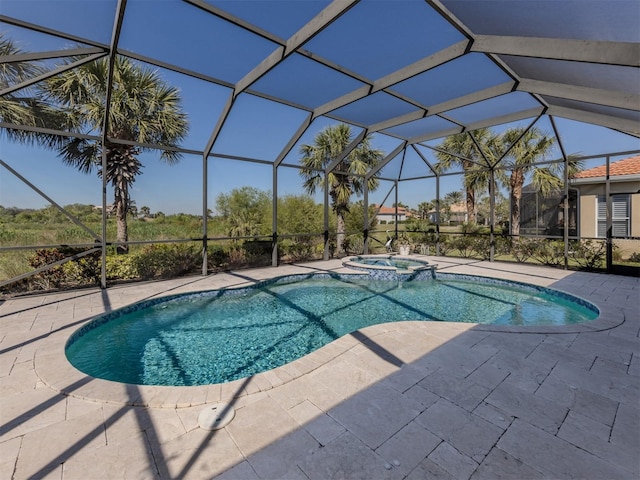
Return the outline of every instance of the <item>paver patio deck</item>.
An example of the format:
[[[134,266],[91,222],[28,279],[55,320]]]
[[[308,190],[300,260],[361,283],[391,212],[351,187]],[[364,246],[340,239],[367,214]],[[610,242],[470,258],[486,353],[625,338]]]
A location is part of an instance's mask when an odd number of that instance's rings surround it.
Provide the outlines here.
[[[316,270],[342,271],[340,260],[252,270],[142,284],[9,299],[0,304],[0,478],[5,479],[55,478],[60,479],[307,479],[516,479],[533,478],[640,479],[640,279],[549,268],[427,256],[443,271],[498,277],[551,287],[587,298],[601,309],[601,317],[591,324],[512,331],[461,323],[404,322],[376,325],[346,336],[293,363],[247,379],[205,387],[139,387],[89,378],[72,368],[64,357],[64,343],[71,333],[95,315],[155,296],[229,286],[238,286],[274,276]],[[223,429],[208,432],[198,427],[197,418],[205,405],[223,400],[233,404],[237,416]]]

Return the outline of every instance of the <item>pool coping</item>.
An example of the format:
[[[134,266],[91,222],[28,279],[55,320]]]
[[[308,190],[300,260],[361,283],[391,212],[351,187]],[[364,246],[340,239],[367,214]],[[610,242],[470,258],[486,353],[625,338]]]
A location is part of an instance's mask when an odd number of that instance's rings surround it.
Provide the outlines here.
[[[263,392],[292,381],[311,372],[361,344],[356,335],[348,334],[288,364],[251,376],[251,382],[241,379],[219,384],[186,387],[133,385],[95,378],[82,373],[69,363],[65,354],[65,346],[71,335],[100,315],[95,315],[85,321],[71,332],[63,331],[51,333],[34,354],[34,368],[39,379],[50,388],[64,395],[90,401],[135,406],[159,408],[185,408],[215,402],[225,401],[259,392]],[[437,325],[461,331],[470,330],[510,333],[519,335],[536,334],[571,334],[607,330],[622,324],[625,320],[623,311],[605,302],[589,299],[600,311],[599,317],[587,323],[561,326],[538,326],[532,327],[488,325],[471,323],[425,321],[407,321],[382,323],[357,330],[369,338],[418,324],[426,328]],[[577,293],[555,288],[550,289],[581,298]],[[289,276],[280,274],[274,268],[273,275],[264,279],[268,281],[276,277]],[[538,287],[549,288],[532,280],[529,284]],[[483,277],[500,278],[487,275],[472,275]],[[260,282],[252,281],[246,287]],[[139,302],[132,301],[128,306]]]

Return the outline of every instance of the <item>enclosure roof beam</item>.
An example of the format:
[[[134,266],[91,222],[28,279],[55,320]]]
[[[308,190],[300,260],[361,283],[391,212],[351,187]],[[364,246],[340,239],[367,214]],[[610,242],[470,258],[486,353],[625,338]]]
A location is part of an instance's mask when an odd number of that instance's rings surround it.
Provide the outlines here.
[[[308,128],[312,122],[313,116],[312,114],[309,114],[303,121],[298,129],[290,139],[278,156],[274,162],[275,167],[279,166]]]
[[[29,126],[22,125],[5,122],[0,122],[0,127],[12,130],[29,131],[27,132],[41,133],[51,135],[56,135],[66,137],[81,138],[99,141],[101,137],[99,135],[81,134],[83,133],[65,131],[54,129],[41,127]]]
[[[213,131],[205,147],[204,151],[204,155],[207,156],[210,154],[217,139],[221,131],[235,101],[235,97],[233,91],[228,97],[224,107],[217,121]]]
[[[417,110],[412,112],[374,124],[369,127],[370,132],[375,132],[393,127],[424,118],[426,113],[424,110]]]
[[[64,32],[21,20],[10,17],[0,14],[0,22],[6,23],[12,25],[38,32],[43,33],[65,39],[76,43],[80,43],[100,48],[104,50],[109,49],[109,45],[98,42],[85,38],[77,36]]]
[[[476,161],[471,159],[443,149],[438,147],[435,147],[427,145],[420,144],[420,145],[436,152],[438,152],[460,159],[466,162],[472,163],[482,168],[488,168],[488,165],[480,163]],[[440,176],[444,173],[439,173]],[[455,132],[458,133],[463,133],[461,132]],[[436,138],[441,138],[439,137],[433,137]],[[418,141],[414,143],[419,143]],[[473,141],[474,140],[472,136]]]
[[[484,89],[437,104],[428,107],[428,116],[434,115],[485,100],[513,91],[516,85],[516,81],[508,81],[495,86]]]
[[[226,121],[238,95],[249,88],[255,82],[281,62],[289,55],[325,28],[354,5],[359,0],[339,0],[331,3],[290,38],[285,46],[281,45],[252,70],[235,84],[234,89],[221,113],[205,148],[205,156],[209,155]],[[194,0],[190,0],[195,6],[196,2],[200,8],[208,6]]]
[[[340,155],[329,164],[325,170],[326,174],[330,173],[352,152],[365,137],[368,133],[367,129],[363,129],[343,151]]]
[[[100,58],[107,56],[108,52],[100,52],[86,57],[69,64],[63,65],[55,69],[6,88],[6,89],[0,91],[0,96],[6,95],[35,84],[64,72],[78,67],[84,64],[89,63]]]
[[[469,45],[469,41],[464,40],[425,57],[413,63],[391,73],[375,81],[373,85],[372,93],[388,88],[396,84],[462,56],[465,52]]]
[[[465,125],[465,130],[475,130],[481,128],[510,123],[544,114],[546,107],[542,106],[516,112],[515,112],[496,117],[492,117]],[[451,121],[455,121],[443,115],[440,115],[444,118]]]
[[[368,85],[359,88],[327,103],[318,107],[314,111],[314,116],[319,116],[358,100],[378,91],[386,89],[394,85],[463,55],[468,45],[468,41],[462,41],[417,61],[407,66],[389,74]],[[390,94],[401,97],[391,91]]]
[[[233,88],[233,83],[217,78],[206,75],[202,73],[181,67],[175,65],[158,59],[150,57],[131,51],[118,48],[117,53],[124,56],[165,69],[205,81],[229,88]]]
[[[288,39],[285,46],[280,46],[275,50],[251,71],[238,81],[235,88],[235,96],[248,88],[254,83],[303,45],[319,33],[356,4],[360,0],[335,0],[326,7],[305,25]]]
[[[474,52],[563,60],[613,65],[640,67],[640,44],[629,42],[619,42],[531,37],[484,35],[475,35],[473,44],[470,50]]]
[[[528,131],[532,129],[533,127],[543,115],[540,115],[534,119],[521,133],[518,137],[503,153],[490,168],[495,169],[508,155],[509,153],[525,135]]]
[[[632,108],[637,110],[640,106],[640,97],[637,93],[613,91],[551,82],[529,79],[521,79],[519,84],[517,90],[526,92],[572,100],[626,109]]]
[[[369,127],[370,131],[374,132],[386,129],[426,117],[439,114],[443,111],[452,109],[481,101],[505,93],[512,91],[516,82],[505,82],[505,83],[445,102],[432,107],[426,112],[419,110],[375,124]],[[417,143],[425,140],[420,136],[417,140],[413,139],[409,140],[409,143]],[[457,124],[455,121],[447,118],[447,120]],[[455,133],[459,133],[457,127]]]
[[[223,19],[235,25],[262,37],[286,49],[288,42],[280,37],[260,28],[229,13],[202,0],[182,0]],[[362,82],[369,82],[358,74],[338,65],[335,63],[316,54],[306,50],[304,48],[298,47],[296,51],[300,54],[327,67],[349,76]]]
[[[612,129],[630,133],[632,135],[636,136],[640,135],[640,124],[637,120],[615,117],[607,115],[559,106],[550,105],[547,111],[549,115],[601,126],[604,126]]]
[[[60,58],[83,55],[87,55],[101,53],[107,54],[103,48],[95,47],[89,47],[85,48],[78,48],[63,50],[59,50],[43,52],[32,52],[0,56],[0,64],[6,63],[29,62],[49,59]]]
[[[213,5],[203,0],[182,0],[186,3],[205,11],[231,23],[248,31],[280,45],[284,45],[284,39],[256,26],[237,17],[224,10]]]
[[[330,101],[314,109],[314,118],[322,115],[365,97],[371,93],[372,85],[365,85],[340,97]]]
[[[365,177],[367,180],[372,177],[385,166],[396,157],[399,153],[405,149],[408,143],[406,140],[399,145],[389,154],[377,165],[368,172]]]
[[[430,132],[430,133],[413,137],[408,140],[408,143],[412,144],[439,138],[441,138],[461,133],[464,131],[464,127],[459,126],[448,129],[435,132]]]
[[[410,145],[413,149],[419,156],[432,172],[435,176],[439,176],[439,174],[432,164],[430,163],[421,151],[417,148],[415,144]]]

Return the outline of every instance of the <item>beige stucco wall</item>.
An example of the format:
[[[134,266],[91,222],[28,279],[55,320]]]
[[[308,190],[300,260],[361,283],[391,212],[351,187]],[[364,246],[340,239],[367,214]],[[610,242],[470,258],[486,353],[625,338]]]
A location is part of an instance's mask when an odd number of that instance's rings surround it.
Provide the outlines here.
[[[595,237],[597,234],[597,195],[605,195],[605,188],[604,184],[597,184],[593,185],[575,185],[574,188],[578,188],[580,192],[579,209],[579,235],[585,237]],[[631,197],[631,236],[640,237],[640,194],[635,193]],[[610,183],[611,194],[637,192],[640,188],[640,181],[628,182]]]
[[[596,184],[594,185],[574,185],[573,188],[578,188],[580,192],[579,201],[579,235],[583,237],[595,237],[597,234],[597,196],[606,194],[604,184]],[[640,237],[640,194],[636,193],[631,195],[630,213],[631,217],[630,234],[634,237]],[[640,240],[615,240],[614,242],[618,252],[623,259],[627,259],[632,253],[636,252],[640,253]],[[623,182],[610,184],[612,194],[637,192],[640,188],[640,181],[633,182]]]

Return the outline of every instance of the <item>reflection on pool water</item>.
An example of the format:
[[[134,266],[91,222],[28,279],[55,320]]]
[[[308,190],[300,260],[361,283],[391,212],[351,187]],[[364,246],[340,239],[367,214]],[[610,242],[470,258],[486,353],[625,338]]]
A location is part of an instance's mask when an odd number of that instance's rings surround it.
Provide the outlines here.
[[[332,275],[322,274],[275,279],[250,288],[214,291],[180,295],[140,303],[99,317],[77,331],[67,342],[67,358],[78,369],[91,376],[127,383],[151,385],[199,385],[225,382],[249,376],[293,361],[350,332],[378,323],[408,320],[424,320],[509,325],[564,325],[584,322],[597,318],[598,310],[586,301],[544,288],[439,273],[437,279],[404,282],[371,280],[360,275]]]

